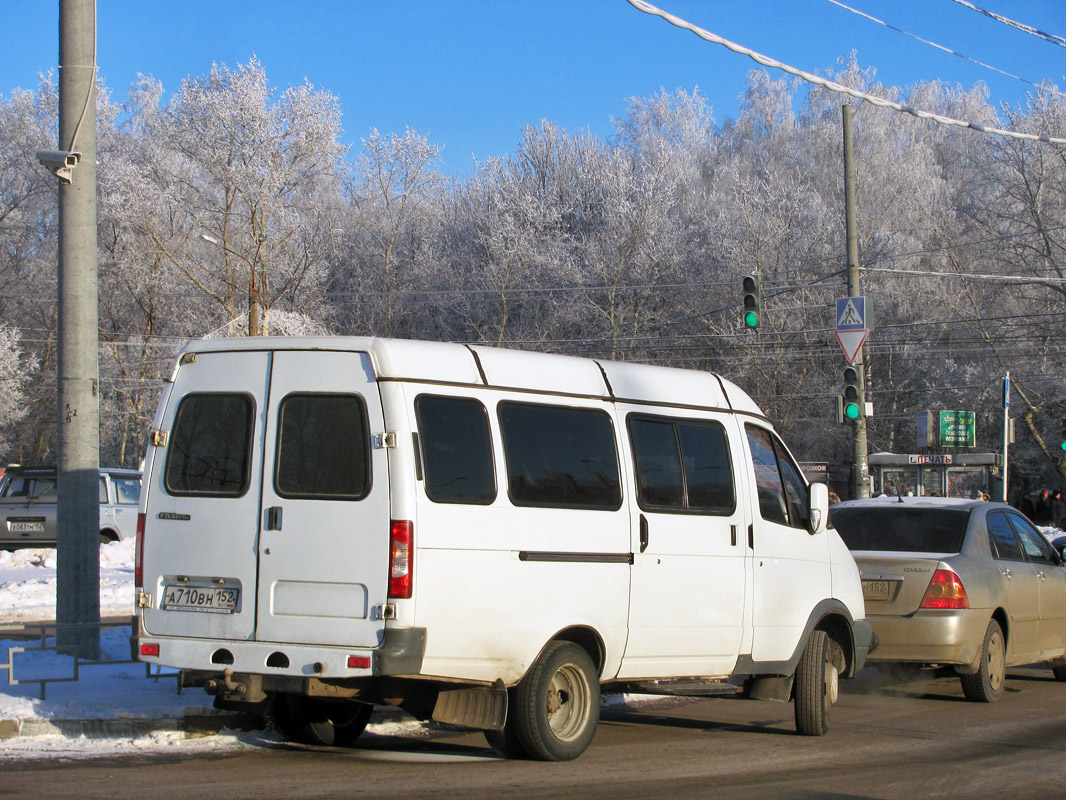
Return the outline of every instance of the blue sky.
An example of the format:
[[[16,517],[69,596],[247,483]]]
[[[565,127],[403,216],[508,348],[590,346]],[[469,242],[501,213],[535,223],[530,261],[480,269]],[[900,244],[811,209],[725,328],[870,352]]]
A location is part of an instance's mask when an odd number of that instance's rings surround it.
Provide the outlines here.
[[[184,0],[98,0],[98,58],[101,75],[118,100],[140,73],[156,76],[168,94],[178,89],[184,77],[207,74],[213,61],[234,67],[257,55],[274,86],[309,82],[334,93],[341,101],[346,140],[356,144],[373,129],[401,133],[408,125],[443,147],[443,171],[463,175],[477,159],[513,152],[524,126],[547,118],[570,130],[610,136],[612,117],[623,116],[628,98],[697,85],[712,106],[718,123],[734,115],[754,62],[636,10],[622,0]],[[883,83],[904,86],[932,78],[967,87],[983,80],[994,103],[1022,104],[1031,87],[904,36],[824,0],[651,0],[655,5],[719,35],[801,69],[824,72],[854,48],[863,67],[872,66]],[[949,0],[844,0],[848,5],[916,35],[1035,82],[1048,78],[1066,88],[1066,49],[1010,27]],[[36,85],[38,72],[54,68],[58,60],[58,0],[0,0],[0,95]],[[1066,36],[1066,0],[973,0],[973,4],[1049,33]]]

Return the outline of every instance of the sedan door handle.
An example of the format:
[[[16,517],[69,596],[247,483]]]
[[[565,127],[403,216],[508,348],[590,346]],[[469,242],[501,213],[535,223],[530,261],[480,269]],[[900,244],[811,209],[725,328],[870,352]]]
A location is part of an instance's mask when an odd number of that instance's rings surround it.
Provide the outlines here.
[[[1001,571],[1004,576],[1009,579],[1012,577],[1012,571],[1009,569],[1005,569]]]
[[[649,536],[648,523],[646,517],[641,513],[639,522],[640,526],[639,536],[640,538],[640,552],[643,553],[647,548],[649,544]]]

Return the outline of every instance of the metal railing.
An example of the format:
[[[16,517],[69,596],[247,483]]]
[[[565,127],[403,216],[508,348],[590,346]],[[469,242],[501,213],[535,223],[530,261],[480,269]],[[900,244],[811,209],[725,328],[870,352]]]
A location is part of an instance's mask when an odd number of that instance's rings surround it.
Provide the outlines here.
[[[57,631],[96,629],[98,635],[108,629],[129,628],[132,623],[128,620],[94,623],[31,623],[0,626],[0,641],[16,641],[37,642],[23,646],[8,646],[7,651],[7,663],[0,663],[0,670],[7,670],[8,685],[39,684],[40,699],[45,701],[47,684],[78,681],[82,667],[107,666],[125,664],[138,664],[138,660],[129,657],[119,658],[101,653],[101,658],[82,659],[78,645],[60,645],[55,643]],[[145,675],[147,679],[177,678],[176,693],[181,694],[180,672],[145,663]],[[37,654],[54,653],[54,657],[48,658]],[[36,659],[38,672],[34,675],[33,668]],[[26,658],[19,658],[20,654],[31,654]]]

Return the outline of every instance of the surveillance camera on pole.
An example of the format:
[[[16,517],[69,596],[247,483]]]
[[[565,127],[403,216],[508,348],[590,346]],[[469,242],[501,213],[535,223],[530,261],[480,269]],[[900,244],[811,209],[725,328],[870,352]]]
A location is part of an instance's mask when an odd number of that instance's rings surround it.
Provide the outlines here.
[[[52,172],[63,184],[70,184],[72,180],[72,169],[77,166],[82,154],[78,152],[55,150],[38,150],[35,155],[38,161]]]

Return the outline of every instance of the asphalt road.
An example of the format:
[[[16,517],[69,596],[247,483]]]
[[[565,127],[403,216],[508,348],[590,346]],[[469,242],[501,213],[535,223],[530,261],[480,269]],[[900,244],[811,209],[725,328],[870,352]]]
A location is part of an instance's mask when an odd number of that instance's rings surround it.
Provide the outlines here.
[[[172,756],[67,762],[32,761],[0,763],[0,797],[121,798],[315,798],[557,798],[756,798],[1056,798],[1066,796],[1066,684],[1057,683],[1047,668],[1012,670],[1004,697],[989,706],[964,700],[958,678],[927,676],[917,681],[889,682],[868,669],[857,681],[845,682],[839,703],[832,709],[829,735],[812,738],[795,734],[792,705],[742,700],[671,699],[632,708],[606,709],[594,745],[577,761],[559,764],[507,761],[494,757],[481,735],[447,728],[419,738],[363,736],[359,750],[316,749],[265,742],[261,750],[217,756]]]

